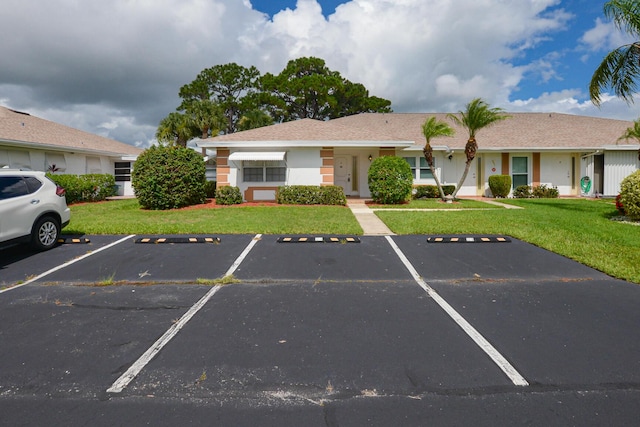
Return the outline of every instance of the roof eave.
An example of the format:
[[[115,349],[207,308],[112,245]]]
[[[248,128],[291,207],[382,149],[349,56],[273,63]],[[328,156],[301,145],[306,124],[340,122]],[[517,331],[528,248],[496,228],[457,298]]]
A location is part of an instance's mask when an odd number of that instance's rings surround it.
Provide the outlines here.
[[[29,148],[41,150],[45,149],[48,150],[62,152],[69,152],[74,153],[76,152],[88,154],[102,155],[117,158],[132,157],[136,158],[137,154],[120,153],[109,151],[78,147],[66,147],[52,144],[21,141],[5,139],[0,139],[0,144],[20,148]]]
[[[383,147],[395,147],[400,148],[413,146],[415,141],[399,141],[395,140],[383,141],[379,141],[361,140],[357,141],[345,140],[275,140],[273,141],[200,141],[195,144],[200,148],[281,148],[279,147],[293,148],[339,147],[360,148]]]

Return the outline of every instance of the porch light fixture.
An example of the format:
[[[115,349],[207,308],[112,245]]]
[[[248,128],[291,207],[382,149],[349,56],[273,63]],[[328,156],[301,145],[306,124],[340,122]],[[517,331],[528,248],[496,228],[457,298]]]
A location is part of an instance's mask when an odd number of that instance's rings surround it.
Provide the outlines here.
[[[371,153],[368,157],[368,159],[371,163],[372,159],[372,157]]]

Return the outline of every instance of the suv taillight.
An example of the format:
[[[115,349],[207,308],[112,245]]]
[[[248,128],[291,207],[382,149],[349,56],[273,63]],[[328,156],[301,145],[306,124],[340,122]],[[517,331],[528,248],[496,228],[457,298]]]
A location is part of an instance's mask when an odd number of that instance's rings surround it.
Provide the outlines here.
[[[62,187],[58,185],[56,185],[56,195],[60,197],[64,197],[66,192],[66,190]]]

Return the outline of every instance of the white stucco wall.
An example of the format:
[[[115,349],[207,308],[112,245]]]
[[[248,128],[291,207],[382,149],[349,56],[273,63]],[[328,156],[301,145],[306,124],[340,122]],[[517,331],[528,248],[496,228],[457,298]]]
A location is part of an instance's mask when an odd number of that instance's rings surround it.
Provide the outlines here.
[[[569,153],[542,153],[540,157],[540,184],[544,184],[548,187],[557,187],[560,195],[571,195],[574,191],[572,187],[572,155]],[[576,163],[576,174],[578,167]]]
[[[638,151],[608,151],[604,153],[604,196],[616,196],[620,190],[620,184],[624,178],[637,170],[640,166],[638,158]]]

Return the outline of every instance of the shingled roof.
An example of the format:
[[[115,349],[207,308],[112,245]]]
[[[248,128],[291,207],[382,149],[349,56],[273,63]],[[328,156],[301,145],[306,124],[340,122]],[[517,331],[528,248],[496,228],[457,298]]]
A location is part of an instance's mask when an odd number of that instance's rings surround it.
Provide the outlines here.
[[[74,151],[115,156],[134,156],[140,154],[142,150],[134,146],[79,130],[0,106],[0,144],[5,145],[24,146],[34,148],[46,148],[54,150]]]
[[[425,141],[422,132],[422,125],[428,117],[434,116],[450,124],[456,131],[455,136],[432,139],[433,146],[446,146],[452,149],[464,149],[468,136],[466,130],[456,125],[448,118],[446,113],[364,113],[326,121],[304,119],[211,138],[204,141],[214,146],[223,146],[227,143],[277,141],[284,143],[288,141],[339,141],[346,145],[351,141],[377,141],[382,146],[386,142],[412,141],[416,148],[423,146]],[[511,117],[479,131],[477,138],[480,150],[575,150],[582,151],[625,146],[631,149],[639,147],[638,141],[619,141],[620,136],[634,123],[627,121],[554,113],[508,113]]]

